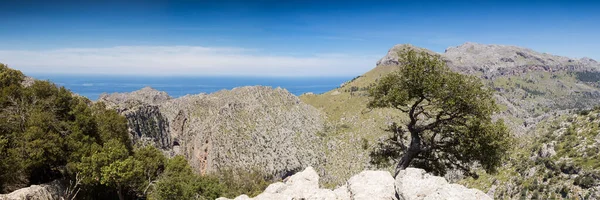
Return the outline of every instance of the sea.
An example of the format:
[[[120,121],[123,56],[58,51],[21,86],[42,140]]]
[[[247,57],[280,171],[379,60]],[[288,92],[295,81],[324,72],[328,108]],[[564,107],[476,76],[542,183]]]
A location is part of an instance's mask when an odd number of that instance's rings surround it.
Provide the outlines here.
[[[291,93],[298,96],[302,94],[311,92],[317,94],[323,93],[339,87],[343,83],[354,77],[244,77],[222,76],[199,76],[195,77],[189,76],[168,76],[164,77],[154,76],[127,76],[105,75],[67,75],[45,74],[33,74],[32,77],[41,80],[48,80],[60,86],[63,86],[68,89],[91,100],[97,100],[100,95],[104,93],[119,93],[135,91],[148,86],[158,90],[167,92],[170,96],[175,97],[184,96],[188,94],[211,93],[225,89],[229,90],[236,87],[262,85],[260,86],[280,87],[286,89]]]

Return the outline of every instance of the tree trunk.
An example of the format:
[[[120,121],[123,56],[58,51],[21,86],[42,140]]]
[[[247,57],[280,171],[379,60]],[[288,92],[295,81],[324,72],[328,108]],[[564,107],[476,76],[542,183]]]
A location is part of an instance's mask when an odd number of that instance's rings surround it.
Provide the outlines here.
[[[118,193],[119,200],[125,200],[125,198],[123,194],[121,189],[119,187],[117,190],[117,195]]]
[[[400,171],[405,169],[409,166],[411,161],[420,154],[421,150],[421,140],[418,134],[411,134],[411,142],[409,147],[403,155],[395,170],[394,178],[398,175]]]

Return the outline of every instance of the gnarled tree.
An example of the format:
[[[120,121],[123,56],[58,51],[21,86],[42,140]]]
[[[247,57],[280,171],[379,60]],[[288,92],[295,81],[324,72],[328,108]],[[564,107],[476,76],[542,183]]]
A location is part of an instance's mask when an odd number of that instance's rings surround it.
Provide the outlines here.
[[[390,159],[394,160],[399,159],[396,169],[395,176],[402,170],[412,165],[440,175],[444,174],[448,169],[458,169],[470,174],[472,166],[479,165],[487,171],[492,171],[500,165],[509,147],[510,141],[510,136],[502,120],[493,121],[491,115],[498,109],[493,98],[493,91],[485,87],[478,78],[453,72],[446,65],[441,57],[424,52],[417,52],[410,50],[400,54],[400,66],[399,70],[380,79],[376,85],[370,91],[371,100],[367,106],[371,108],[392,108],[397,109],[408,114],[408,119],[403,127],[394,122],[388,130],[393,133],[391,137],[380,143],[379,147],[371,153],[372,163],[379,164],[390,163]]]

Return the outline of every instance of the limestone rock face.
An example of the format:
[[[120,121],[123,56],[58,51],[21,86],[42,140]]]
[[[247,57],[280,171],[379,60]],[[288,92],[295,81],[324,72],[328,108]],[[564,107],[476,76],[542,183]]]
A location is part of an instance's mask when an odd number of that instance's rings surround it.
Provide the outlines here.
[[[454,199],[458,200],[481,199],[492,199],[481,191],[467,188],[457,184],[450,184],[443,178],[426,174],[424,170],[412,168],[402,171],[395,181],[388,171],[364,171],[350,178],[346,184],[334,190],[324,189],[320,189],[318,186],[319,177],[312,167],[308,167],[307,169],[290,177],[284,182],[280,182],[272,184],[261,194],[253,198],[243,195],[236,197],[235,200],[277,200],[281,199],[334,200],[396,200],[429,199]],[[226,198],[220,198],[217,200],[229,200]]]
[[[161,92],[148,87],[129,93],[124,93],[104,94],[100,96],[98,102],[104,102],[108,107],[115,108],[117,112],[126,117],[128,122],[128,127],[133,144],[148,145],[152,145],[165,151],[171,151],[172,147],[171,138],[168,131],[169,126],[169,122],[160,111],[159,104],[171,99],[165,92]]]
[[[395,185],[399,200],[441,200],[445,199],[450,200],[450,199],[461,200],[473,200],[492,199],[480,190],[473,189],[469,189],[461,185],[455,184],[450,184],[442,177],[434,176],[426,173],[423,169],[412,168],[408,168],[400,172],[396,178],[396,182]]]
[[[501,75],[516,74],[531,71],[546,71],[551,72],[567,70],[572,71],[580,71],[594,69],[598,69],[599,66],[597,62],[589,58],[573,59],[566,57],[537,52],[530,49],[515,46],[497,45],[488,45],[468,42],[459,46],[448,48],[442,55],[448,61],[450,66],[462,72],[474,74],[482,71],[484,75],[490,77]]]
[[[116,109],[127,118],[133,141],[137,143],[154,145],[169,153],[184,155],[192,166],[200,173],[210,173],[221,169],[242,168],[255,168],[268,174],[283,178],[310,165],[316,166],[324,157],[322,140],[317,133],[324,130],[324,120],[320,112],[313,107],[303,103],[295,96],[284,89],[258,86],[235,88],[231,90],[225,90],[210,94],[189,95],[174,99],[162,92],[147,88],[130,93],[104,95],[99,98],[99,102],[103,102],[109,106]]]
[[[25,199],[30,200],[58,200],[64,194],[64,189],[58,181],[54,181],[47,184],[36,185],[32,185],[28,187],[19,189],[8,194],[0,194],[0,200],[21,200]]]
[[[418,52],[423,51],[427,52],[433,55],[440,55],[452,69],[467,74],[480,74],[484,77],[489,78],[504,75],[511,75],[523,73],[530,71],[545,71],[549,72],[562,71],[575,71],[598,70],[600,67],[600,63],[592,59],[588,58],[575,59],[566,57],[537,52],[530,49],[516,46],[479,44],[471,42],[467,42],[459,46],[447,48],[444,53],[436,53],[429,50],[413,46],[409,44],[402,44],[396,45],[390,49],[386,55],[377,62],[377,66],[398,65],[398,53],[409,50],[413,50]]]
[[[396,199],[395,195],[394,184],[395,180],[394,180],[389,172],[385,171],[364,171],[350,178],[347,183],[347,186],[350,193],[351,199],[356,200],[387,200]]]

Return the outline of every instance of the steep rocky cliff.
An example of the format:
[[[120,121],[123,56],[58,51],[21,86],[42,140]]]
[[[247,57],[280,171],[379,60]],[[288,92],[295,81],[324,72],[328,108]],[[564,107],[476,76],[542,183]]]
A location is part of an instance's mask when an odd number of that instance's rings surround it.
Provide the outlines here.
[[[151,144],[163,149],[168,153],[185,155],[192,166],[201,173],[213,172],[218,170],[239,168],[250,169],[254,168],[277,177],[284,177],[298,170],[310,165],[318,166],[324,160],[323,140],[318,133],[323,132],[324,122],[320,112],[312,107],[303,103],[296,97],[284,89],[256,86],[254,87],[242,87],[209,94],[190,95],[174,99],[170,98],[166,93],[147,88],[130,93],[102,95],[98,101],[116,109],[128,118],[130,132],[136,143]]]

